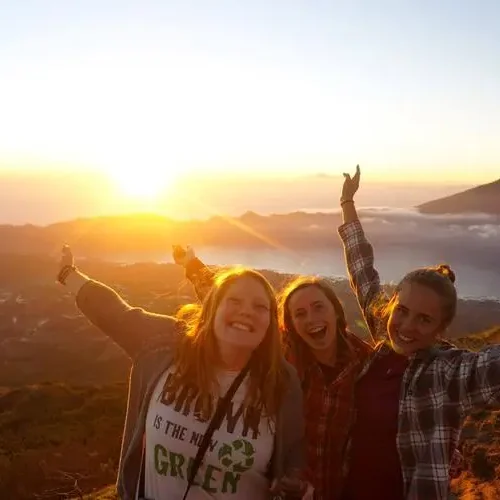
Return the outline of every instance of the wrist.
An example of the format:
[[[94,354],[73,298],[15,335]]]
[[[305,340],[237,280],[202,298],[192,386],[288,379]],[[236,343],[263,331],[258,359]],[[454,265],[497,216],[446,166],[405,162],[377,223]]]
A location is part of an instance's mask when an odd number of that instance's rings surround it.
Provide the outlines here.
[[[60,270],[57,277],[57,281],[62,285],[66,285],[66,280],[69,275],[73,272],[75,271],[76,267],[72,264],[70,265],[64,265]]]
[[[352,198],[345,197],[341,197],[340,201],[340,205],[342,206],[346,204],[350,203],[354,204],[354,199]]]
[[[69,292],[70,292],[76,296],[80,290],[86,283],[90,281],[90,278],[81,272],[76,268],[70,272],[66,278],[65,285]]]

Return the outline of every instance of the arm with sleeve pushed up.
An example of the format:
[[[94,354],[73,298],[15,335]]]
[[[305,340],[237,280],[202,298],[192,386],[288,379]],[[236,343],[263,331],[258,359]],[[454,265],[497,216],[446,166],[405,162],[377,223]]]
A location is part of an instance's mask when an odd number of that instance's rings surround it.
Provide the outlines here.
[[[152,313],[138,307],[131,306],[114,290],[106,285],[92,279],[75,269],[66,278],[66,287],[75,294],[77,307],[90,322],[113,340],[126,352],[129,357],[134,358],[145,348],[155,340],[166,345],[170,344],[175,345],[179,337],[179,329],[177,320],[173,317],[166,315]]]

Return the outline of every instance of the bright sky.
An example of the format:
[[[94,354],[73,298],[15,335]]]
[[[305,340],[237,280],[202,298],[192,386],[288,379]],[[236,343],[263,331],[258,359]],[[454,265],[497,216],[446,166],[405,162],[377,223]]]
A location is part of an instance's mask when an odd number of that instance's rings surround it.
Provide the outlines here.
[[[124,187],[138,188],[137,176],[149,172],[157,183],[167,183],[150,172],[160,169],[169,177],[194,172],[234,172],[237,168],[253,174],[318,172],[337,173],[361,163],[365,177],[386,180],[392,176],[407,179],[481,183],[500,177],[500,1],[449,0],[309,1],[286,0],[218,1],[109,1],[25,0],[17,2],[2,2],[0,21],[0,168],[97,168],[115,172]],[[147,191],[152,184],[139,187]]]

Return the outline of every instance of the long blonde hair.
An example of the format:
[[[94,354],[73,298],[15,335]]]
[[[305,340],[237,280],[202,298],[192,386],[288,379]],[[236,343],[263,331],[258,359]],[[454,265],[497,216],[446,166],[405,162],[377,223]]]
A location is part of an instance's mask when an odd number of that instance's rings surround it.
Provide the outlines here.
[[[218,308],[229,287],[238,279],[249,277],[261,283],[267,293],[270,303],[270,324],[263,340],[253,353],[249,373],[249,385],[244,404],[263,410],[268,417],[274,419],[278,412],[284,391],[286,390],[287,374],[284,364],[278,323],[277,304],[273,288],[263,275],[253,270],[242,268],[236,268],[220,272],[215,278],[212,287],[202,305],[185,305],[178,313],[178,318],[185,323],[185,334],[180,343],[176,352],[176,370],[171,390],[176,392],[186,386],[195,387],[198,394],[198,410],[206,418],[213,413],[213,390],[217,383],[217,368],[220,364],[220,357],[214,331],[214,320]]]

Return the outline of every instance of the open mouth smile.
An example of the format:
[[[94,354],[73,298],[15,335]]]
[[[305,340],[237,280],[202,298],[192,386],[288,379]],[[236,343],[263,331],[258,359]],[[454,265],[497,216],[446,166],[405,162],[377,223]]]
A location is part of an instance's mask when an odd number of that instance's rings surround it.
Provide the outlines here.
[[[239,322],[232,322],[228,325],[233,329],[238,330],[242,332],[253,332],[254,330],[253,326],[251,325]]]
[[[408,344],[414,343],[416,340],[416,339],[408,337],[398,332],[397,333],[396,332],[397,338],[401,343]]]
[[[314,340],[322,340],[325,336],[327,331],[327,327],[325,326],[317,326],[319,327],[310,328],[307,332],[310,337]]]

